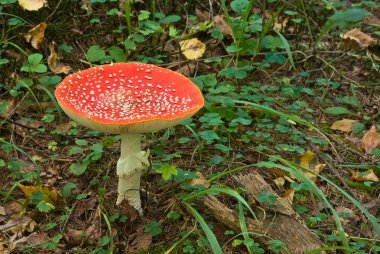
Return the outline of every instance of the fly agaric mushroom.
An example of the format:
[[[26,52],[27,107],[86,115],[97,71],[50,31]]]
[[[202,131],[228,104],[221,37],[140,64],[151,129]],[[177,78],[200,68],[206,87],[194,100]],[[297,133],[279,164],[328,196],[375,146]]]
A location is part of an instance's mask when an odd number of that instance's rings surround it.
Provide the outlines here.
[[[143,164],[150,165],[147,158],[149,154],[141,150],[140,134],[159,130],[173,126],[189,118],[199,110],[205,103],[199,88],[187,78],[178,73],[154,65],[131,62],[132,63],[118,63],[98,66],[67,76],[58,86],[55,91],[55,97],[65,113],[80,124],[89,128],[103,132],[121,135],[121,155],[117,163],[117,174],[119,178],[117,205],[125,200],[142,214],[139,190],[141,173]]]

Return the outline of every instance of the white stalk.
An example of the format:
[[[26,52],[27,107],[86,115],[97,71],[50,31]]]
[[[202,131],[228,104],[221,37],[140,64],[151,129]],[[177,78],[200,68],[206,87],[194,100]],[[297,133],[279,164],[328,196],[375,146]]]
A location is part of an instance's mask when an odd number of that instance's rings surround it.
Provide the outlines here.
[[[119,176],[118,191],[118,196],[116,204],[120,204],[123,200],[127,200],[129,204],[142,214],[140,195],[139,188],[140,190],[140,179],[143,167],[143,164],[149,165],[148,157],[150,153],[141,152],[141,145],[140,134],[132,134],[121,134],[121,155],[117,163],[117,175]]]

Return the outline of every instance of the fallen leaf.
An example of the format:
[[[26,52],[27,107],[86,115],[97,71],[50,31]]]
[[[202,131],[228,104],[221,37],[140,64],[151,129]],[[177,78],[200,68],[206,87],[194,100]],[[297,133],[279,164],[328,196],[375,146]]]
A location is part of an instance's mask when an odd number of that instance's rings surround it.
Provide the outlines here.
[[[344,48],[347,49],[365,49],[377,43],[377,40],[359,30],[360,29],[353,29],[348,32],[341,37],[344,39]]]
[[[225,22],[224,17],[223,15],[218,15],[213,18],[214,26],[222,31],[223,34],[228,36],[232,36],[232,30],[230,26]]]
[[[310,180],[315,181],[317,180],[317,176],[316,174],[318,174],[322,171],[325,166],[325,164],[323,164],[319,163],[317,158],[315,154],[312,151],[308,150],[302,155],[296,159],[296,163],[297,163],[302,167],[312,171],[313,172],[304,171],[302,171],[303,174],[310,179]],[[316,173],[314,175],[312,172]]]
[[[40,9],[45,6],[47,6],[47,0],[18,0],[19,5],[24,9],[30,11],[36,11]]]
[[[376,126],[372,126],[371,129],[366,132],[363,137],[360,141],[360,147],[364,150],[366,154],[370,154],[372,151],[373,150],[380,146],[380,136],[378,132],[377,131]]]
[[[378,178],[372,169],[371,169],[364,172],[358,171],[353,171],[352,174],[352,179],[358,181],[362,182],[365,181],[369,181],[378,182],[379,180]]]
[[[127,251],[128,253],[133,252],[142,251],[142,250],[146,251],[148,249],[152,242],[152,237],[149,233],[145,232],[144,233],[144,228],[142,225],[137,228],[136,233],[135,233],[131,236],[134,237],[134,238],[128,247],[129,247]]]
[[[194,72],[196,68],[196,64],[192,62],[189,62],[189,64],[187,64],[177,69],[176,72],[177,72],[187,77],[190,77]]]
[[[67,74],[68,74],[72,67],[64,65],[63,64],[59,62],[59,59],[54,46],[55,45],[52,41],[51,43],[49,43],[50,54],[48,58],[48,64],[49,68],[53,73],[58,74],[62,73]]]
[[[201,11],[200,9],[196,8],[195,10],[195,14],[199,19],[199,20],[203,22],[208,21],[209,21],[210,16],[210,12],[206,11]]]
[[[181,51],[182,53],[187,59],[192,60],[200,58],[204,53],[206,49],[206,45],[202,42],[196,38],[191,39],[182,41],[178,44],[180,44]]]
[[[352,125],[357,122],[359,121],[355,120],[347,119],[344,119],[334,122],[332,126],[331,127],[332,130],[338,130],[346,133],[350,133],[352,130]]]
[[[204,188],[208,188],[210,185],[210,184],[207,180],[202,174],[202,173],[198,171],[198,172],[195,173],[200,177],[198,178],[194,178],[190,180],[189,184],[192,186],[200,185],[206,187]]]
[[[32,45],[33,48],[38,49],[44,38],[44,33],[47,26],[48,25],[44,22],[42,22],[36,26],[28,31],[24,36],[25,40]]]
[[[273,25],[273,29],[280,31],[287,26],[288,22],[289,22],[290,18],[291,17],[287,16],[281,21],[279,20],[277,16],[276,20]]]
[[[55,189],[47,187],[33,186],[27,186],[20,184],[19,183],[19,187],[23,192],[26,197],[31,197],[34,192],[41,192],[43,193],[45,197],[44,201],[48,203],[54,204],[57,202],[58,198],[58,193]]]
[[[373,14],[365,17],[364,16],[363,22],[372,26],[380,27],[380,19]]]
[[[285,178],[283,177],[279,177],[275,179],[274,180],[274,184],[275,182],[276,186],[280,187],[284,185],[285,183]]]
[[[93,224],[88,227],[89,228],[83,229],[74,229],[68,228],[64,234],[64,238],[68,243],[77,245],[82,244],[88,240],[89,239],[94,239],[92,240],[98,239],[100,233],[97,229],[97,224]]]

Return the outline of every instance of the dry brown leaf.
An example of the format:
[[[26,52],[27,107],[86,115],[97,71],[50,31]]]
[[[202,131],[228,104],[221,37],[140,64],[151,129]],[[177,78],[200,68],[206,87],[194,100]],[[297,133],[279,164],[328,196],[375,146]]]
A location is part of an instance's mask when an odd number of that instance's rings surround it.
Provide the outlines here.
[[[206,11],[201,11],[200,9],[196,8],[195,10],[195,14],[199,19],[199,20],[203,22],[208,21],[209,21],[210,16],[210,12]]]
[[[290,18],[291,17],[287,16],[281,21],[280,22],[278,18],[276,18],[276,20],[273,25],[273,29],[280,31],[287,26],[288,22],[289,22]]]
[[[352,125],[357,122],[359,122],[356,120],[346,119],[342,119],[344,120],[335,121],[331,127],[332,130],[337,130],[341,131],[345,133],[350,133],[352,130]]]
[[[131,236],[134,237],[133,241],[129,244],[128,253],[133,252],[142,251],[142,250],[146,251],[148,249],[152,242],[152,236],[148,233],[144,232],[144,228],[142,225],[137,228],[136,233],[135,233]]]
[[[348,32],[341,37],[344,39],[344,48],[347,49],[365,49],[377,43],[377,40],[359,30],[360,29],[353,29]]]
[[[24,36],[25,40],[32,45],[33,48],[38,49],[41,43],[43,42],[45,29],[46,29],[47,25],[45,22],[42,22],[36,26],[28,31]]]
[[[380,27],[380,19],[374,15],[369,15],[371,16],[366,16],[363,20],[363,22],[372,26]]]
[[[189,184],[192,186],[201,185],[205,187],[206,188],[207,188],[211,185],[210,184],[207,180],[202,174],[202,173],[198,171],[198,172],[195,173],[200,177],[198,178],[194,178],[190,180]]]
[[[380,136],[376,128],[376,126],[372,126],[371,129],[366,132],[363,137],[360,141],[360,147],[364,150],[366,154],[370,154],[372,151],[380,146]]]
[[[225,22],[224,17],[223,15],[218,15],[213,18],[214,26],[222,31],[222,33],[226,36],[232,36],[232,31],[230,26]]]
[[[20,184],[19,183],[19,188],[23,191],[24,195],[29,198],[34,192],[42,192],[45,196],[45,197],[44,201],[49,203],[54,204],[57,202],[58,198],[58,193],[55,189],[47,187],[33,186],[27,186]]]
[[[204,53],[206,49],[206,45],[202,42],[196,38],[191,39],[182,41],[178,44],[180,44],[181,51],[182,53],[187,59],[192,60],[200,58]]]
[[[365,181],[369,181],[378,182],[379,180],[378,178],[372,169],[366,171],[365,172],[355,171],[352,172],[352,179],[358,181],[362,182]]]
[[[36,11],[40,9],[45,6],[47,6],[47,0],[18,0],[19,5],[24,9],[30,11]]]
[[[312,151],[308,150],[302,155],[296,159],[296,163],[297,163],[302,167],[312,171],[313,172],[304,171],[302,171],[303,174],[310,179],[310,180],[315,181],[317,180],[317,176],[316,174],[318,174],[324,169],[325,165],[318,162],[318,160],[316,156]],[[314,175],[312,172],[316,173]]]
[[[53,73],[58,74],[62,73],[67,74],[68,74],[71,69],[71,67],[69,66],[67,66],[59,62],[59,59],[57,54],[55,50],[54,43],[52,42],[50,43],[49,44],[50,54],[48,58],[48,64],[49,68]]]
[[[188,62],[188,64],[184,65],[175,71],[187,77],[190,77],[194,72],[196,68],[196,64],[192,62]]]
[[[88,240],[89,239],[93,239],[93,240],[97,239],[100,233],[97,229],[97,224],[93,224],[88,227],[89,228],[83,229],[74,229],[68,228],[64,234],[64,238],[68,243],[77,245],[82,244]]]

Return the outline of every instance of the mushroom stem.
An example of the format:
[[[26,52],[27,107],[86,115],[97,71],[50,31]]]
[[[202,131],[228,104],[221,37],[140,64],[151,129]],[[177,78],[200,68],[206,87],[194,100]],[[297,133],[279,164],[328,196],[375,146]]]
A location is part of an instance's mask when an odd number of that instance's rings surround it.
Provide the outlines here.
[[[141,173],[143,168],[143,164],[149,165],[148,159],[149,154],[141,150],[141,145],[140,134],[126,133],[121,135],[121,155],[117,163],[117,175],[119,176],[117,205],[121,203],[123,200],[127,200],[129,204],[142,214],[140,195],[139,188],[140,190],[140,181]]]

